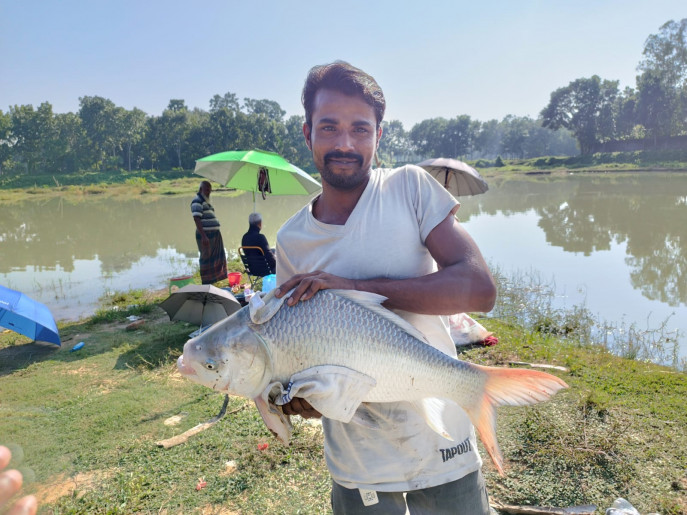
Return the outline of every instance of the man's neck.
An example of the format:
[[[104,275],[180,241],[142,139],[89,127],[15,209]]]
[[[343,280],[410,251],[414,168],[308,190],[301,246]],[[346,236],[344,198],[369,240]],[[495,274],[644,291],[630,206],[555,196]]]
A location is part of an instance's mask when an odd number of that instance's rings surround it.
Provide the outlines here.
[[[332,225],[344,225],[355,208],[367,185],[370,179],[369,175],[367,180],[359,186],[353,190],[342,190],[334,188],[327,183],[323,181],[323,189],[322,193],[316,200],[313,206],[312,211],[313,216],[320,222]]]

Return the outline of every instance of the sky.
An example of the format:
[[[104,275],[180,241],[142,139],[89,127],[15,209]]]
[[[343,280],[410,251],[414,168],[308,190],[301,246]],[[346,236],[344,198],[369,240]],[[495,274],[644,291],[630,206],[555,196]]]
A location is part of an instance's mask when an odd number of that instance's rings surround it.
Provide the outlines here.
[[[151,115],[160,115],[172,98],[185,100],[187,106],[208,110],[211,97],[231,91],[240,98],[276,100],[289,116],[303,113],[299,95],[309,68],[341,58],[373,75],[384,91],[387,102],[386,120],[400,120],[406,129],[427,118],[467,115],[482,122],[511,115],[537,117],[555,90],[578,78],[596,76],[619,81],[621,89],[634,85],[646,38],[666,22],[687,17],[686,0],[418,0],[348,0],[340,3],[323,0],[186,1],[170,0],[0,0],[0,110],[7,112],[10,106],[50,102],[57,113],[79,111],[79,97],[99,95],[129,110],[136,106]]]

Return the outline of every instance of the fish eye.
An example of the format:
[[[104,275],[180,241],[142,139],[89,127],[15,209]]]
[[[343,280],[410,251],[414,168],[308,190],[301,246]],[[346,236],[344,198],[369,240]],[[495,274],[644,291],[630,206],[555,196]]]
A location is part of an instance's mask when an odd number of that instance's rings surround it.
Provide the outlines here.
[[[216,365],[214,361],[212,360],[207,360],[204,365],[206,369],[210,370],[214,370],[216,367]]]

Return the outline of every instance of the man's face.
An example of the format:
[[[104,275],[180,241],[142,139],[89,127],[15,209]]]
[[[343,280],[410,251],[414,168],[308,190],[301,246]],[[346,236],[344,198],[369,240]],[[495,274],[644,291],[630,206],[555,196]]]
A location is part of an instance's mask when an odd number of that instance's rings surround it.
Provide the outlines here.
[[[211,184],[207,183],[203,183],[200,188],[202,194],[208,199],[210,195],[212,190]]]
[[[305,123],[303,129],[307,144],[312,153],[315,166],[320,172],[323,180],[335,188],[343,190],[353,190],[367,180],[372,161],[382,132],[381,127],[377,129],[374,109],[359,96],[349,96],[334,90],[322,89],[316,93],[313,105],[312,118],[312,128]]]

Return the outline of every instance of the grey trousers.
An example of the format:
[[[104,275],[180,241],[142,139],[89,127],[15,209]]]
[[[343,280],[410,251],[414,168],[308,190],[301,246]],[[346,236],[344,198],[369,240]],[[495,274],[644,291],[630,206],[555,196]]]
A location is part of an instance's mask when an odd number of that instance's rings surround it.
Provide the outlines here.
[[[332,481],[331,501],[334,515],[403,515],[407,513],[411,515],[488,515],[490,511],[487,492],[481,471],[476,471],[458,480],[431,488],[406,492],[404,497],[404,492],[376,492],[378,502],[368,506],[364,506],[360,491],[356,489],[347,489]]]

